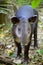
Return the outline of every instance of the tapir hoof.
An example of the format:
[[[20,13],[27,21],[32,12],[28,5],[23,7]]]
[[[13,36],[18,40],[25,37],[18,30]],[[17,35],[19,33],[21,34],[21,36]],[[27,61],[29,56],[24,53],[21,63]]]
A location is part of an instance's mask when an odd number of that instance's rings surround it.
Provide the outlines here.
[[[39,47],[38,46],[34,46],[34,49],[38,49]]]
[[[24,59],[23,64],[24,64],[28,65],[31,60],[28,58],[29,59]]]
[[[16,64],[21,64],[23,61],[22,56],[20,55],[18,56],[17,56],[14,62]]]

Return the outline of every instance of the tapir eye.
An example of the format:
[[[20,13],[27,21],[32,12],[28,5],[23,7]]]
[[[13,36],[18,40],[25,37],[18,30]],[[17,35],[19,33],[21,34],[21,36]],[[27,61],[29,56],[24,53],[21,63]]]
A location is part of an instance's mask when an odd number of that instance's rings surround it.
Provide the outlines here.
[[[29,19],[30,24],[31,22],[35,22],[37,17],[38,16],[35,16],[30,18]]]
[[[15,17],[12,17],[11,20],[13,24],[16,24],[20,22],[19,18]]]

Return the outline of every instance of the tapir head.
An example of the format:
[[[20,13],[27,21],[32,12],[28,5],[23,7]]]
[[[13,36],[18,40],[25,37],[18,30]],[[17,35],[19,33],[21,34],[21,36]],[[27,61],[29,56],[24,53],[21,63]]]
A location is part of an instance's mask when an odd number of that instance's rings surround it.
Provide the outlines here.
[[[16,16],[11,18],[11,20],[15,27],[16,24],[15,33],[18,39],[19,37],[20,41],[23,45],[27,45],[29,41],[31,33],[31,22],[33,24],[35,21],[37,17],[37,15],[34,15],[34,14],[33,10],[31,6],[25,6],[21,7],[16,13]]]

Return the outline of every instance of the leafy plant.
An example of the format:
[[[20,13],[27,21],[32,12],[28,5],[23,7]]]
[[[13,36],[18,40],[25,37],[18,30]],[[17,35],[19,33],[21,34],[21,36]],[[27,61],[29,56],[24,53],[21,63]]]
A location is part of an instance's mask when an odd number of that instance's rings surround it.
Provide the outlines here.
[[[40,4],[41,0],[32,0],[32,3],[31,4],[33,8],[35,8]]]
[[[38,54],[42,56],[43,54],[43,49],[39,49],[38,51],[37,49]]]
[[[13,1],[11,0],[0,0],[0,4],[11,3]]]
[[[31,0],[19,0],[17,1],[19,6],[26,5],[30,4]]]
[[[38,7],[41,2],[43,2],[43,0],[19,0],[17,1],[19,6],[26,5],[30,5],[34,8]]]

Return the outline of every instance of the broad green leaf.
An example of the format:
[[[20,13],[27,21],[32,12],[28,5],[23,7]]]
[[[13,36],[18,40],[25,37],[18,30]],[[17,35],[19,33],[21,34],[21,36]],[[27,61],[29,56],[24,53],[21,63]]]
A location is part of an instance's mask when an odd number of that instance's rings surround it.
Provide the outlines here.
[[[38,7],[41,1],[42,0],[32,0],[32,3],[31,4],[33,8],[34,8]]]

